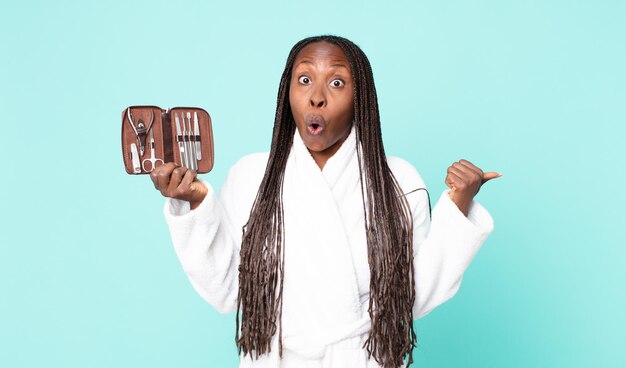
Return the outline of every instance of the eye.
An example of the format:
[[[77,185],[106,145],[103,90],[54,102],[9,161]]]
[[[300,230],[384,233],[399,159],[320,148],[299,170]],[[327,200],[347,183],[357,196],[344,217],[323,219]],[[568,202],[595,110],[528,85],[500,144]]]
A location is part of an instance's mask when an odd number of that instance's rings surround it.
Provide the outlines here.
[[[330,82],[332,86],[337,88],[342,87],[346,84],[345,83],[343,80],[339,79],[336,79]]]
[[[305,85],[310,83],[311,82],[309,77],[305,76],[300,76],[298,79],[299,83],[304,84],[305,84]]]

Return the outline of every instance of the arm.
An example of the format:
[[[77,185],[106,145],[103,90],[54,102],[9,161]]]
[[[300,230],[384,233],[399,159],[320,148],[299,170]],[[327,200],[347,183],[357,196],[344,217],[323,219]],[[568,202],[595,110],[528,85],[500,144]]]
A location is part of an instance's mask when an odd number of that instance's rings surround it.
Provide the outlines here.
[[[237,306],[239,254],[243,226],[246,222],[264,170],[267,155],[256,154],[244,157],[231,169],[218,198],[209,183],[196,180],[194,171],[183,168],[165,165],[159,166],[151,176],[156,187],[167,199],[164,212],[176,254],[190,282],[199,295],[220,312],[229,312],[235,310]]]
[[[460,286],[463,274],[486,239],[493,229],[493,220],[487,211],[477,202],[470,198],[467,202],[467,218],[451,198],[449,189],[443,193],[432,212],[432,223],[429,211],[429,200],[427,192],[417,188],[426,188],[422,179],[413,166],[404,160],[393,158],[389,163],[407,199],[413,219],[413,239],[414,273],[416,297],[413,309],[413,318],[417,319],[426,315],[435,308],[455,295]]]
[[[238,232],[233,225],[231,218],[224,205],[228,182],[224,184],[220,200],[215,196],[213,189],[209,184],[205,182],[208,190],[205,198],[194,210],[190,210],[189,202],[171,198],[167,199],[164,211],[175,251],[185,273],[191,284],[200,296],[222,313],[233,311],[237,308],[239,252],[241,237],[241,228]]]
[[[469,205],[468,218],[464,215],[450,198],[448,190],[444,192],[432,212],[432,224],[428,211],[428,199],[424,190],[408,195],[413,198],[408,198],[413,214],[414,226],[414,264],[416,291],[416,298],[413,310],[414,320],[426,315],[436,307],[453,297],[459,289],[463,275],[465,271],[484,242],[493,229],[493,221],[490,215],[478,202],[474,201]]]

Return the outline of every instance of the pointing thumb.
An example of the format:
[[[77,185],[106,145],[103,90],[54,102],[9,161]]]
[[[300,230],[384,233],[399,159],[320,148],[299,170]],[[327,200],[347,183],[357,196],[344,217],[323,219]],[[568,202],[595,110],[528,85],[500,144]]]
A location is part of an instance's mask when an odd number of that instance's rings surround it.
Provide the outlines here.
[[[483,184],[488,181],[502,176],[502,174],[495,172],[485,172],[483,176]]]

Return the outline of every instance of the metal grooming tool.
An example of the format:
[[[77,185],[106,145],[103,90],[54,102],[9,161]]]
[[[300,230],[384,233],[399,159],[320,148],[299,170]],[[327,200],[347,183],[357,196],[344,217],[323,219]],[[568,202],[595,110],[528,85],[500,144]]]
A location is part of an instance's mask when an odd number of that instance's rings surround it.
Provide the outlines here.
[[[186,158],[185,149],[184,139],[180,124],[179,118],[177,113],[175,113],[175,117],[176,131],[177,136],[176,140],[178,144],[179,148],[180,158],[182,166],[187,167],[187,162]]]
[[[196,156],[199,161],[202,159],[201,150],[200,132],[197,112],[194,112],[194,124],[195,144]]]
[[[137,146],[135,143],[131,143],[130,148],[131,146],[131,159],[134,173],[137,174],[141,173],[141,169],[139,156],[137,148]]]
[[[147,133],[151,128],[154,121],[154,112],[155,111],[151,110],[151,118],[147,128],[146,127],[142,119],[139,119],[136,124],[133,119],[130,107],[127,110],[127,116],[130,124],[136,136],[139,148],[139,152],[142,157],[145,151],[145,145],[146,141]]]
[[[184,166],[188,168],[191,168],[191,162],[189,152],[188,132],[187,131],[184,112],[181,112],[182,123],[183,135],[183,140],[185,155],[185,159],[186,163]]]
[[[144,171],[149,172],[153,171],[157,166],[157,162],[158,164],[160,161],[160,165],[164,164],[163,160],[155,157],[155,146],[154,133],[151,129],[150,132],[150,156],[148,159],[144,159],[142,162],[142,167]],[[148,162],[150,166],[146,166],[146,162]]]
[[[189,147],[189,152],[191,167],[191,169],[196,170],[197,170],[197,159],[195,151],[195,136],[192,130],[191,115],[190,111],[186,113],[188,124],[188,130],[187,130],[189,137],[188,141]]]

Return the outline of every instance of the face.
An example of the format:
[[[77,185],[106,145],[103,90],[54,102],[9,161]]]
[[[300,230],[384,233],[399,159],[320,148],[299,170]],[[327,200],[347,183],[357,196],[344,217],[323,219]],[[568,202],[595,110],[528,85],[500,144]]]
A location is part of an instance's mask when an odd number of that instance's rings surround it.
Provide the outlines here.
[[[291,110],[299,133],[304,143],[320,168],[324,166],[327,160],[334,154],[349,135],[353,118],[353,105],[354,101],[353,82],[349,63],[342,49],[336,45],[325,42],[319,42],[310,44],[303,48],[297,56],[294,63],[290,85],[289,97]]]

